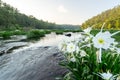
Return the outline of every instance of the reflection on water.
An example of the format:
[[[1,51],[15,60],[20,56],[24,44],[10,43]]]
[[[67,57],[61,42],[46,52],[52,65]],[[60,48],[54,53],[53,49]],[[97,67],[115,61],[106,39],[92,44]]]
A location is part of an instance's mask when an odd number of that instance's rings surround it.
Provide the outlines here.
[[[58,46],[59,43],[63,41],[66,41],[71,39],[75,39],[82,36],[81,35],[80,33],[69,33],[73,35],[70,37],[63,35],[57,35],[54,33],[50,33],[52,34],[48,34],[44,37],[38,41],[34,43],[29,43],[29,45],[25,47],[15,50],[13,51],[17,52],[25,49],[31,48],[29,49],[34,49],[41,46]]]

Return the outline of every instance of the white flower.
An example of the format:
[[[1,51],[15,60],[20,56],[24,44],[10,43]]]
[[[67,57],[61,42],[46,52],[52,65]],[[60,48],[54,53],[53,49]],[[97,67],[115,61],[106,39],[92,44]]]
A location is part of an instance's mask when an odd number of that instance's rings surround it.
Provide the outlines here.
[[[104,73],[98,73],[96,74],[95,72],[95,74],[105,80],[116,80],[119,75],[119,74],[114,75],[108,71],[107,70],[107,74],[106,72]],[[118,80],[119,80],[119,79],[118,78]]]
[[[79,53],[80,51],[79,47],[77,45],[76,47],[76,53]]]
[[[117,50],[117,54],[120,54],[120,48],[117,48],[116,52]]]
[[[109,73],[109,71],[106,73],[100,73],[101,77],[106,80],[111,80],[111,79],[113,75],[114,74]]]
[[[108,49],[113,42],[114,44],[114,40],[115,39],[111,38],[111,34],[107,31],[105,32],[99,32],[94,38],[93,36],[92,42],[93,40],[94,47],[99,48]]]
[[[89,42],[91,38],[90,37],[86,37],[85,40],[85,42]]]
[[[106,80],[117,80],[115,79],[120,80],[116,78],[120,75],[118,74],[114,75],[108,71],[106,72],[108,73],[99,73],[95,75],[97,75],[103,79]]]
[[[83,30],[85,34],[86,34],[90,37],[92,38],[94,36],[91,34],[90,33],[92,29],[92,27],[88,27],[88,28]]]
[[[88,44],[87,47],[91,47],[91,44]]]
[[[118,76],[116,80],[120,80],[120,76]]]
[[[85,57],[87,55],[85,51],[83,50],[81,50],[80,55],[81,57]]]
[[[69,59],[71,60],[69,61],[75,62],[77,60],[73,57]]]
[[[76,45],[72,43],[68,43],[67,46],[67,52],[72,53],[76,50]]]
[[[98,73],[97,75],[103,79],[106,80],[116,80],[116,77],[119,75],[114,75],[108,71],[106,72],[108,73]]]
[[[94,36],[92,40],[93,42],[94,47],[98,48],[99,50],[98,55],[97,53],[98,57],[99,60],[98,60],[100,64],[101,62],[102,49],[106,49],[110,48],[110,46],[114,43],[114,39],[110,37],[112,36],[111,35],[110,32],[106,31],[107,32],[99,32],[95,37]]]
[[[113,47],[108,48],[112,51],[115,51],[115,48]]]
[[[93,28],[89,27],[88,28],[83,30],[86,34],[90,34],[90,32],[92,29]]]

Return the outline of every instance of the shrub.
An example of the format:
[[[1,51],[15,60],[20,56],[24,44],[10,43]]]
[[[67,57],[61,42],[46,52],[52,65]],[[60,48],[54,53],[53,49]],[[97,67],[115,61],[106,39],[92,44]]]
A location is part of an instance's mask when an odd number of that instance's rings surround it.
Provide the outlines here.
[[[46,35],[47,34],[50,34],[51,32],[51,30],[45,30]]]
[[[24,35],[28,32],[26,32],[19,30],[14,30],[16,31],[11,31],[12,35]]]
[[[12,33],[8,31],[4,31],[1,33],[1,37],[3,37],[3,39],[9,39],[10,37],[11,35],[12,37]]]
[[[12,34],[15,35],[25,35],[27,33],[25,32],[20,30],[19,30],[12,31]]]
[[[45,32],[44,31],[36,30],[32,30],[27,33],[27,38],[30,39],[39,39],[40,37],[44,37],[45,36]]]
[[[63,34],[64,31],[62,30],[56,30],[55,33],[58,34]]]

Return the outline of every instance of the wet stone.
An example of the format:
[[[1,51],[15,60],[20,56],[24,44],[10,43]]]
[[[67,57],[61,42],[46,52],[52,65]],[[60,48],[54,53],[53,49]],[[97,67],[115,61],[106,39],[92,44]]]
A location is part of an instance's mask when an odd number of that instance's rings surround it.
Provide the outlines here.
[[[59,62],[65,58],[62,56],[62,53],[57,49],[57,47],[47,47],[47,48],[46,47],[37,47],[37,48],[32,48],[32,50],[26,49],[24,50],[19,52],[16,52],[16,53],[6,54],[6,58],[7,58],[7,56],[9,56],[9,59],[7,60],[7,59],[3,59],[4,57],[0,57],[1,58],[0,60],[1,60],[1,62],[0,62],[2,67],[2,64],[5,65],[2,68],[0,68],[0,80],[55,80],[56,77],[63,76],[66,73],[66,69],[65,69],[59,65]],[[3,64],[3,63],[1,63],[2,61],[7,60],[7,62]],[[8,60],[10,60],[8,61]]]

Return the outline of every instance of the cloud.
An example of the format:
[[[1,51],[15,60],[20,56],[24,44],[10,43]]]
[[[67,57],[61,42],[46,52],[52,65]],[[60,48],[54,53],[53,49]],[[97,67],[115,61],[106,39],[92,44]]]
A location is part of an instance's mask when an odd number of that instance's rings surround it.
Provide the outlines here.
[[[67,13],[69,11],[62,5],[61,4],[58,8],[58,11],[62,13]]]

